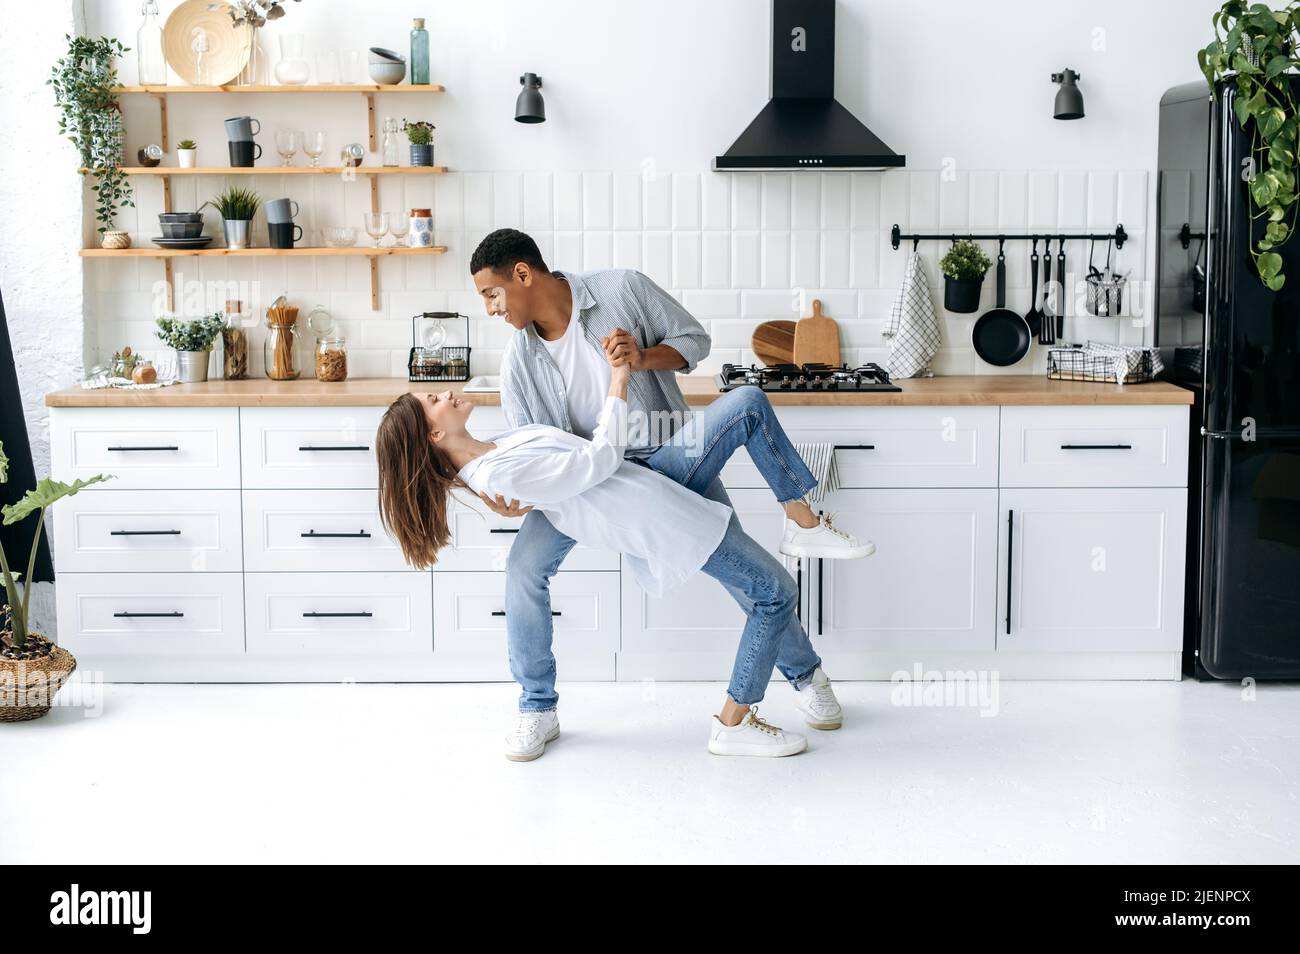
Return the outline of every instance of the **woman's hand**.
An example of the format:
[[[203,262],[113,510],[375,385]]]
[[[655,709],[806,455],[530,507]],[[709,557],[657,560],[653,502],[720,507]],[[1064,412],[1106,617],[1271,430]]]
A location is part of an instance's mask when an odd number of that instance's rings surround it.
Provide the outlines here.
[[[630,367],[626,364],[613,364],[611,359],[611,373],[609,395],[618,397],[626,400],[628,385],[631,375]]]

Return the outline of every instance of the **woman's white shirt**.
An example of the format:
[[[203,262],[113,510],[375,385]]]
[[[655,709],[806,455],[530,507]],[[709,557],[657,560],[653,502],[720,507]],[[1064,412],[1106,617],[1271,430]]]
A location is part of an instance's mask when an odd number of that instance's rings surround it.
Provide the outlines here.
[[[543,511],[557,529],[581,544],[623,553],[639,585],[653,595],[660,595],[690,577],[703,566],[724,537],[732,509],[696,494],[645,465],[623,459],[624,441],[627,430],[627,404],[624,399],[608,396],[590,441],[549,425],[532,424],[489,438],[497,447],[463,467],[458,476],[476,492],[523,502]]]

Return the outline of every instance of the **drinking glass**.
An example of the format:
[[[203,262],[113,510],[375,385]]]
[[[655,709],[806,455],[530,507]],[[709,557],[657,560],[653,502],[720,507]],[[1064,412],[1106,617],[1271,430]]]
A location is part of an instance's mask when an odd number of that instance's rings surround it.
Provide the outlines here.
[[[317,54],[317,82],[321,85],[337,85],[339,81],[339,61],[337,53],[333,50],[327,50]]]
[[[367,233],[374,241],[374,248],[380,247],[380,241],[385,235],[389,227],[389,218],[387,213],[366,212],[364,216],[364,226]]]
[[[361,61],[360,52],[354,49],[341,51],[339,56],[340,80],[343,84],[356,84],[358,80]]]
[[[276,134],[276,148],[282,159],[282,166],[295,166],[294,157],[301,145],[301,132],[285,130],[278,130]]]
[[[311,159],[311,165],[315,167],[319,166],[319,157],[323,154],[325,146],[324,133],[320,131],[314,131],[303,134],[303,150]]]
[[[399,213],[390,215],[389,222],[389,231],[394,239],[394,247],[399,246],[404,244],[406,235],[408,234],[410,223],[410,216],[402,213]]]

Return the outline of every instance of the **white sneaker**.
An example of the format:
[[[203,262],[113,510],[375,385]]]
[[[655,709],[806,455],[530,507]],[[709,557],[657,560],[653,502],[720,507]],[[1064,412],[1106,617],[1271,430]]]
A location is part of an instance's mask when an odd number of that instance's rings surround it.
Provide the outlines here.
[[[560,730],[556,710],[519,712],[513,730],[506,737],[506,758],[512,761],[530,761],[538,758],[544,754],[546,744],[558,738]]]
[[[843,713],[829,680],[819,666],[813,674],[812,681],[802,689],[796,690],[797,697],[796,704],[800,711],[804,713],[807,726],[822,730],[835,730],[842,726]]]
[[[794,755],[804,751],[806,747],[806,738],[802,735],[785,731],[757,717],[757,706],[750,706],[750,710],[741,723],[734,727],[724,725],[715,714],[712,718],[712,727],[708,748],[712,754],[723,756],[779,757]]]
[[[858,559],[871,555],[876,549],[871,541],[859,541],[853,536],[834,527],[831,515],[825,514],[814,528],[803,528],[790,519],[785,519],[785,529],[779,550],[782,554],[799,558]]]

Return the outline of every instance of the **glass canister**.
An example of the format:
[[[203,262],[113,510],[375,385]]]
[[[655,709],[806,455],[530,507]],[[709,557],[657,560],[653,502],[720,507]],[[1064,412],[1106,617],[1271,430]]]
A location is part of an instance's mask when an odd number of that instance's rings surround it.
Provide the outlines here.
[[[267,334],[264,345],[265,374],[272,380],[293,380],[299,378],[301,371],[297,347],[296,321],[298,313],[298,308],[286,304],[282,295],[267,311]]]
[[[347,379],[347,357],[346,340],[342,335],[328,334],[316,339],[315,372],[317,380],[328,382],[339,382]]]
[[[225,380],[243,380],[249,378],[249,336],[244,326],[244,312],[243,303],[238,300],[226,300],[224,304],[224,325],[222,330],[223,346],[223,376]]]

